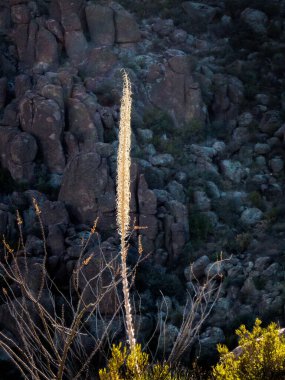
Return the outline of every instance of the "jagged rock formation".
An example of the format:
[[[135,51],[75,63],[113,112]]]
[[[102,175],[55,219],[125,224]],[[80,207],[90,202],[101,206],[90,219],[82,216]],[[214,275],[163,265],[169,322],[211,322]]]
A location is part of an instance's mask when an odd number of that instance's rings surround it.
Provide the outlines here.
[[[243,1],[170,2],[168,8],[148,15],[149,1],[141,9],[137,2],[66,0],[38,1],[11,0],[0,2],[0,112],[0,145],[1,175],[0,232],[12,240],[16,238],[15,208],[23,213],[26,248],[35,262],[40,262],[42,254],[41,238],[32,205],[33,196],[38,200],[47,234],[48,262],[51,274],[62,283],[68,282],[80,253],[80,238],[99,216],[98,231],[102,239],[112,252],[116,252],[115,197],[116,157],[122,68],[127,68],[132,81],[134,96],[133,124],[132,217],[139,225],[148,227],[140,231],[145,252],[151,254],[149,259],[155,269],[143,265],[138,276],[143,298],[160,298],[157,289],[165,290],[170,299],[172,314],[167,324],[170,331],[176,331],[175,313],[182,315],[180,304],[194,281],[203,282],[219,251],[232,258],[223,265],[224,282],[221,296],[208,321],[200,342],[205,349],[205,355],[212,355],[216,343],[243,321],[249,320],[256,314],[284,320],[283,268],[285,240],[284,229],[284,115],[285,105],[283,65],[285,36],[284,25],[285,1],[275,1],[272,8],[253,0],[246,6]],[[130,260],[137,255],[137,240],[134,236]],[[189,260],[194,261],[194,278],[188,268]],[[107,313],[113,313],[108,302],[103,302]],[[170,273],[173,284],[164,285]],[[154,320],[158,318],[150,305]]]

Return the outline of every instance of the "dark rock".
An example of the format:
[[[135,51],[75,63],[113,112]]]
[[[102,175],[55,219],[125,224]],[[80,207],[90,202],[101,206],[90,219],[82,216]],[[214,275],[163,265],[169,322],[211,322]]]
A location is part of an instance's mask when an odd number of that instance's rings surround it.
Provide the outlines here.
[[[101,142],[99,142],[95,144],[95,149],[98,154],[103,158],[107,158],[114,154],[114,148],[112,144],[105,143]]]
[[[13,270],[17,271],[18,270],[21,275],[27,287],[31,292],[34,296],[37,295],[41,287],[42,282],[43,270],[43,259],[36,257],[29,257],[28,260],[24,257],[18,257],[13,260],[11,265]],[[33,236],[31,243],[38,250],[40,249],[38,245],[40,240]]]
[[[48,19],[47,21],[46,19],[45,25],[46,29],[50,31],[56,38],[56,39],[62,43],[63,43],[64,39],[64,35],[63,30],[59,22],[53,19]]]
[[[64,102],[64,98],[63,89],[61,86],[53,84],[45,84],[47,85],[39,86],[39,94],[45,98],[51,99],[55,101],[59,106],[61,109],[63,115],[64,113],[64,106],[65,106]]]
[[[83,67],[81,69],[82,73],[87,76],[103,76],[107,74],[114,66],[117,62],[117,58],[114,52],[109,48],[101,47],[103,48],[95,48],[91,49],[88,55],[87,60]]]
[[[160,166],[164,167],[171,166],[174,164],[174,159],[172,155],[170,154],[164,153],[166,154],[160,154],[153,156],[150,158],[150,162],[155,166]]]
[[[82,29],[81,22],[79,17],[78,14],[77,14],[73,12],[67,12],[62,14],[62,25],[65,31],[65,32],[76,31],[81,31]]]
[[[0,79],[0,110],[4,108],[6,102],[7,84],[7,78],[5,77],[1,78]]]
[[[64,226],[58,224],[54,225],[50,224],[48,229],[47,244],[47,246],[52,255],[56,257],[61,256],[63,255],[65,251],[64,234]]]
[[[9,145],[10,151],[10,157],[14,163],[21,165],[32,162],[35,158],[37,153],[37,144],[35,138],[31,135],[28,133],[24,132],[22,133],[18,133],[12,140]]]
[[[0,30],[4,32],[8,31],[9,28],[11,23],[11,13],[9,7],[1,7],[0,10]]]
[[[83,32],[79,30],[80,31],[69,31],[65,32],[64,38],[65,42],[64,44],[66,52],[68,56],[74,64],[78,65],[86,60],[86,56],[87,52],[88,44]]]
[[[240,14],[241,20],[242,20],[248,25],[253,32],[257,34],[262,35],[266,34],[266,26],[268,21],[268,17],[265,13],[261,11],[256,9],[247,8]]]
[[[181,43],[185,42],[185,41],[187,37],[187,32],[181,29],[175,29],[172,33],[170,37],[173,42],[178,44]]]
[[[61,138],[63,130],[63,121],[60,107],[54,100],[32,95],[23,99],[20,104],[20,115],[21,125],[23,130],[32,134],[37,140],[43,154],[45,164],[51,172],[62,173],[65,166],[65,159],[61,142]]]
[[[191,76],[178,73],[175,72],[169,68],[166,68],[165,73],[163,78],[152,85],[150,92],[150,100],[158,107],[169,113],[177,120],[181,122],[190,122],[194,120],[199,120],[203,126],[206,118],[206,109],[202,100],[201,93],[198,83],[195,82]]]
[[[237,118],[239,111],[239,106],[243,99],[243,94],[244,88],[242,82],[237,78],[230,76],[226,76],[222,74],[214,74],[214,84],[215,88],[214,95],[214,101],[212,107],[217,119],[221,120],[226,121],[232,120]]]
[[[38,256],[42,255],[44,252],[44,244],[43,240],[42,240],[37,237],[33,235],[28,235],[25,242],[25,249],[27,253],[27,255],[31,255]]]
[[[6,211],[0,210],[0,232],[2,236],[6,236],[7,232],[8,220],[8,213]]]
[[[127,11],[123,8],[117,4],[113,3],[112,6],[115,12],[115,20],[116,42],[119,43],[128,43],[139,42],[141,37],[138,25],[135,20],[133,16]]]
[[[262,132],[267,133],[271,135],[278,130],[281,125],[282,121],[281,122],[280,112],[278,111],[273,110],[265,113],[260,123],[259,128]]]
[[[146,181],[144,175],[141,175],[139,181],[137,194],[138,200],[138,213],[148,215],[152,215],[156,214],[157,210],[157,201],[155,193],[151,190],[148,189],[148,186]]]
[[[112,216],[115,209],[115,197],[114,186],[112,181],[108,174],[106,160],[101,158],[96,152],[91,153],[83,153],[76,156],[70,161],[65,170],[59,196],[59,200],[63,201],[72,214],[79,222],[93,225],[94,220],[99,216],[99,225],[104,223],[104,216],[106,220],[109,212]],[[111,230],[116,227],[111,225],[107,229]],[[81,194],[80,198],[77,194]]]
[[[75,136],[70,132],[64,132],[64,141],[67,158],[67,161],[70,161],[71,157],[72,158],[79,153],[79,144]]]
[[[157,218],[153,215],[148,215],[140,214],[139,217],[139,226],[144,227],[142,228],[144,229],[140,230],[140,234],[150,240],[154,241],[157,236],[158,232],[158,222]],[[144,250],[147,251],[145,248],[144,246]]]
[[[241,222],[243,223],[247,226],[252,226],[257,224],[263,217],[263,212],[257,208],[248,208],[244,210],[241,216]]]
[[[32,85],[30,76],[23,74],[21,74],[15,77],[15,93],[17,98],[22,96],[24,95],[26,91],[30,90]]]
[[[11,16],[12,22],[16,23],[17,24],[28,24],[30,20],[30,12],[28,6],[24,4],[19,4],[11,7]]]
[[[59,201],[53,201],[55,202],[49,201],[48,200],[44,202],[43,203],[40,208],[41,210],[41,215],[42,221],[44,226],[50,226],[61,225],[62,227],[63,228],[67,226],[69,222],[69,217],[66,209],[63,203]]]
[[[76,267],[76,271],[78,271],[78,285],[83,301],[86,305],[99,301],[98,310],[100,310],[100,314],[107,315],[115,315],[120,301],[119,301],[115,282],[119,272],[118,252],[115,248],[106,242],[103,242],[101,246],[89,252],[83,256],[82,260]]]
[[[28,35],[29,27],[27,24],[18,24],[13,30],[13,39],[16,45],[17,49],[18,57],[20,61],[25,61],[26,59],[25,54],[26,56],[27,51],[26,51],[28,39]]]
[[[17,111],[18,105],[16,101],[17,100],[12,100],[4,109],[3,116],[1,121],[1,125],[12,127],[18,127],[19,125],[19,116]]]
[[[14,180],[25,182],[31,182],[34,178],[34,172],[35,166],[32,162],[35,157],[37,150],[37,145],[34,139],[31,135],[27,134],[23,134],[16,128],[1,127],[1,132],[0,145],[1,161],[2,167],[3,167],[9,170],[11,175]],[[26,151],[26,148],[30,148],[32,151]]]
[[[109,7],[103,6],[99,4],[90,4],[85,8],[88,28],[89,30],[91,41],[95,44],[99,46],[106,46],[113,45],[115,41],[114,11]]]
[[[200,360],[202,360],[206,362],[208,362],[217,356],[217,351],[216,347],[218,343],[224,343],[225,341],[225,336],[222,329],[219,327],[208,327],[205,332],[202,333],[199,338],[199,343],[197,343],[196,348],[196,355],[198,355]]]
[[[207,266],[210,264],[210,259],[208,258],[209,257],[205,255],[200,257],[196,260],[194,262],[189,269],[187,267],[187,273],[185,273],[187,280],[190,281],[200,279],[206,275],[207,274],[206,271]]]
[[[197,2],[196,2],[187,1],[182,3],[182,6],[192,22],[199,23],[204,23],[208,24],[209,23],[213,20],[217,13],[217,8],[210,6],[209,5]]]
[[[68,99],[68,111],[69,125],[69,129],[73,136],[75,136],[79,144],[80,151],[89,151],[93,150],[95,144],[98,140],[97,131],[95,127],[88,111],[86,107],[82,102],[77,99]]]
[[[163,20],[159,19],[152,25],[152,29],[161,36],[164,37],[168,35],[173,32],[174,28],[174,25],[173,20],[169,19]]]
[[[66,13],[73,12],[80,15],[84,14],[84,10],[86,3],[86,1],[84,0],[76,0],[71,2],[68,0],[57,0],[60,6],[60,7],[62,14]]]
[[[112,129],[114,126],[114,121],[112,111],[111,109],[106,107],[105,108],[101,107],[99,112],[100,114],[101,119],[104,127],[110,129]]]

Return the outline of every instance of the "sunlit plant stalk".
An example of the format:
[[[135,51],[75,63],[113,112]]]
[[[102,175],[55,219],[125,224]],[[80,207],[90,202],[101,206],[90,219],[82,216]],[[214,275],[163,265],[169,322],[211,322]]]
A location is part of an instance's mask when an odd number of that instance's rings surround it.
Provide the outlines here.
[[[130,200],[131,196],[130,187],[130,169],[131,161],[130,157],[131,143],[131,109],[132,105],[131,92],[131,84],[128,76],[125,71],[123,74],[123,90],[121,102],[121,106],[119,128],[119,142],[117,162],[117,218],[118,232],[120,236],[121,248],[121,271],[124,302],[126,323],[126,327],[130,349],[133,350],[136,344],[132,316],[132,310],[130,300],[130,294],[128,280],[128,271],[126,262],[128,250],[127,238],[128,238],[130,230]]]

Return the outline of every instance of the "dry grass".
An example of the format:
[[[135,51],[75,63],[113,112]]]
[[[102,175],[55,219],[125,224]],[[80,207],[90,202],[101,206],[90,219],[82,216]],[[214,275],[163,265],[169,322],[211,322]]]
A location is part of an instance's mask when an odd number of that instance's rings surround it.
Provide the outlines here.
[[[116,257],[111,261],[107,262],[102,257],[103,263],[102,268],[91,278],[85,278],[85,284],[84,289],[79,289],[79,278],[84,277],[84,268],[92,264],[90,255],[83,259],[85,250],[92,235],[96,233],[96,225],[91,229],[89,237],[83,246],[77,269],[74,270],[70,287],[77,295],[77,301],[70,293],[70,297],[63,294],[49,276],[46,270],[46,264],[47,252],[44,248],[44,257],[40,266],[41,275],[38,284],[34,284],[33,272],[23,245],[22,220],[18,213],[18,222],[23,250],[15,252],[4,240],[5,251],[4,262],[0,262],[0,267],[3,273],[2,278],[7,284],[2,290],[6,300],[7,310],[14,325],[13,335],[0,331],[0,346],[5,350],[21,373],[24,379],[36,380],[93,379],[89,366],[94,355],[101,350],[108,339],[108,335],[114,319],[118,314],[122,306],[118,299],[118,307],[112,318],[107,323],[102,317],[100,311],[100,304],[104,297],[108,297],[112,291],[116,290],[120,281],[114,272]],[[94,337],[87,328],[88,321],[95,316],[104,323],[105,331],[99,338]],[[107,269],[110,273],[113,280],[104,288],[100,285],[102,281],[102,276]],[[94,295],[94,302],[86,302],[84,295],[87,290]],[[40,210],[35,200],[34,207],[41,226],[42,226]],[[56,303],[55,291],[60,296],[62,305],[60,309]],[[91,348],[87,353],[86,346],[87,342]],[[20,295],[15,293],[15,289],[20,291]]]

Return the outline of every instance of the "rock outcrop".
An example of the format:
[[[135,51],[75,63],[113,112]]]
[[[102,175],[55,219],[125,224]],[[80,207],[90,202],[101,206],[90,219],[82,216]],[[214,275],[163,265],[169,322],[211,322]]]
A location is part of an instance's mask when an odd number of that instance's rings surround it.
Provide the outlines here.
[[[133,267],[141,253],[143,259],[134,285],[140,290],[143,305],[141,317],[134,315],[134,321],[143,320],[145,334],[156,338],[160,350],[166,345],[168,353],[177,334],[187,296],[209,279],[222,289],[202,333],[200,343],[206,357],[213,354],[213,347],[242,322],[248,322],[256,315],[284,320],[283,270],[285,211],[284,188],[285,138],[284,109],[284,1],[264,4],[222,1],[187,1],[160,9],[160,2],[129,3],[130,10],[115,1],[56,0],[39,2],[11,0],[0,6],[0,126],[0,232],[16,243],[16,209],[23,217],[24,248],[19,254],[21,259],[26,250],[34,283],[28,282],[34,292],[39,290],[45,242],[49,274],[59,285],[65,288],[78,268],[82,270],[77,289],[87,303],[92,301],[94,287],[97,298],[107,286],[111,287],[100,303],[100,310],[108,320],[122,300],[111,283],[117,277],[119,245],[116,227],[116,167],[123,68],[131,78],[133,94],[132,132],[131,209],[132,230],[129,241],[128,266]],[[13,334],[16,328],[5,316],[7,309],[1,300],[0,305],[1,323]],[[168,336],[164,339],[153,334],[155,325],[165,324]],[[170,310],[157,313],[155,307],[161,304],[161,291]],[[104,257],[112,266],[97,280]],[[38,202],[42,220],[40,224],[33,204],[33,197]],[[227,260],[220,266],[214,263],[221,251]],[[88,327],[94,332],[97,320]],[[87,241],[86,251],[82,252],[82,243]],[[83,290],[90,279],[93,286]],[[100,336],[103,326],[95,333]]]

